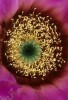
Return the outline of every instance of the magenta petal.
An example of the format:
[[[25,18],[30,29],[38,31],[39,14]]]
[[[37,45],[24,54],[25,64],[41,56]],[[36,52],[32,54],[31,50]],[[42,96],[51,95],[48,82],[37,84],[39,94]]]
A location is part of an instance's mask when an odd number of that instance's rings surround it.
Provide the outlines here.
[[[68,94],[67,96],[68,92],[68,91],[62,91],[57,87],[56,87],[52,84],[53,85],[43,86],[41,88],[41,95],[42,99],[40,100],[68,100]]]
[[[18,0],[6,0],[8,1],[4,0],[0,0],[0,20],[5,20],[6,21],[10,19],[8,18],[10,18],[15,14],[19,7],[18,2]]]
[[[38,95],[36,94],[35,89],[32,88],[27,86],[23,86],[19,88],[18,89],[16,93],[15,95],[14,93],[13,100],[40,100],[42,99],[38,99]]]
[[[40,1],[36,0],[35,0],[34,5],[32,6],[34,6],[41,11],[45,11],[52,8],[58,7],[62,4],[63,0],[38,0]]]
[[[32,5],[34,1],[35,0],[19,0],[20,9],[21,7],[23,11],[28,11]]]
[[[63,15],[63,19],[62,19],[64,23],[63,27],[63,31],[64,29],[65,31],[68,36],[68,0],[67,2],[64,6],[63,13],[64,11]]]
[[[56,80],[52,83],[60,89],[60,90],[64,91],[68,91],[68,71],[66,72],[60,77],[56,79]]]
[[[17,84],[13,84],[10,82],[5,81],[1,81],[0,84],[0,100],[13,100],[12,97],[13,99],[13,94],[17,91],[18,87]]]
[[[4,67],[0,65],[0,81],[9,81],[15,83],[16,83],[16,81],[12,74]]]
[[[41,0],[37,1],[39,0],[34,0],[34,2],[33,6],[42,11],[45,11],[52,8],[61,8],[67,3],[68,3],[67,1],[63,0]]]

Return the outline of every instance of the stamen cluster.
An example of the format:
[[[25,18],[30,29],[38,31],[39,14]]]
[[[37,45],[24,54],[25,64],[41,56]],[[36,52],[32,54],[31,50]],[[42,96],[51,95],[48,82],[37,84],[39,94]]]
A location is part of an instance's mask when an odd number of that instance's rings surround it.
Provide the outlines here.
[[[4,54],[7,59],[7,61],[11,61],[10,62],[8,66],[14,68],[12,69],[16,69],[16,74],[18,73],[22,76],[28,77],[29,75],[32,78],[37,78],[37,76],[43,76],[40,78],[44,79],[44,78],[47,74],[48,73],[52,71],[57,71],[57,66],[60,67],[61,67],[61,64],[65,62],[62,57],[62,50],[63,46],[62,48],[61,43],[62,42],[60,38],[61,33],[59,33],[57,32],[57,28],[55,24],[54,23],[50,23],[50,21],[53,19],[48,16],[43,17],[39,14],[36,14],[32,13],[27,16],[19,15],[15,22],[14,23],[14,19],[12,19],[13,25],[12,29],[9,29],[7,32],[7,37],[9,37],[9,39],[8,40],[4,40],[4,44],[5,44],[7,49]],[[25,59],[23,55],[21,58],[21,53],[20,53],[22,45],[26,43],[26,42],[30,42],[33,41],[33,45],[36,46],[37,46],[37,54],[34,59],[30,58],[28,61],[27,56]]]

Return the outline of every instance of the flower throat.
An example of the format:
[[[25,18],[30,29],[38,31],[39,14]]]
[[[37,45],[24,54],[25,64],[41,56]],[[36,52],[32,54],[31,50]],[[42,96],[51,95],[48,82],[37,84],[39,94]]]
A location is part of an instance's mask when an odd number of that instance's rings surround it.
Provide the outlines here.
[[[27,15],[18,15],[18,17],[14,22],[14,19],[12,19],[12,28],[10,28],[6,31],[6,35],[4,39],[3,45],[3,49],[2,53],[3,57],[3,64],[16,76],[23,78],[35,79],[35,80],[39,78],[41,80],[45,80],[48,76],[50,73],[58,71],[58,69],[63,65],[61,64],[65,63],[64,59],[62,57],[62,50],[63,48],[61,44],[62,44],[62,42],[60,38],[61,35],[62,34],[57,31],[57,26],[52,22],[52,18],[51,18],[48,16],[43,17],[40,13],[37,14],[33,11],[34,12]]]

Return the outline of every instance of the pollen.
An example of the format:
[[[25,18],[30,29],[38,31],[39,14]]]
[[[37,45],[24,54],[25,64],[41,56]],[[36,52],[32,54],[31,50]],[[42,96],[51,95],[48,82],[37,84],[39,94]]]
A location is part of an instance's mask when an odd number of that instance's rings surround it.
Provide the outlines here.
[[[52,22],[52,18],[48,17],[50,16],[46,16],[44,17],[40,15],[42,14],[35,14],[35,12],[32,12],[34,13],[30,13],[27,17],[27,15],[18,15],[18,17],[15,22],[14,19],[11,19],[13,24],[12,27],[12,29],[10,29],[7,31],[6,32],[7,34],[5,39],[4,40],[4,44],[6,48],[4,54],[5,57],[7,62],[8,62],[8,67],[14,69],[15,69],[15,74],[17,74],[23,77],[29,77],[35,79],[33,78],[41,77],[42,80],[44,80],[46,75],[48,74],[52,71],[58,71],[58,67],[61,67],[63,63],[65,63],[64,59],[62,57],[62,52],[63,48],[61,44],[62,42],[60,38],[61,34],[61,33],[57,31],[57,26]]]

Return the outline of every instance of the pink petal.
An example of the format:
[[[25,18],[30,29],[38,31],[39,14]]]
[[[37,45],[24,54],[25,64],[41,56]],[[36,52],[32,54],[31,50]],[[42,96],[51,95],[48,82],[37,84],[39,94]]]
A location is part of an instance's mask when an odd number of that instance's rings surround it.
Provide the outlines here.
[[[8,1],[4,0],[0,0],[0,22],[4,21],[3,20],[7,21],[8,20],[15,14],[19,7],[18,2],[18,0],[6,0]]]
[[[34,1],[35,0],[27,0],[29,1],[25,0],[19,0],[20,9],[21,7],[23,11],[28,11],[32,5]]]
[[[0,65],[0,81],[9,81],[15,83],[16,83],[16,81],[12,74],[7,70],[4,66]]]
[[[40,100],[68,100],[68,96],[67,95],[68,91],[64,91],[66,92],[60,90],[58,87],[54,86],[54,84],[50,85],[44,86],[41,87],[41,94],[40,92],[42,99]]]
[[[63,70],[63,72],[61,76],[58,77],[60,78],[56,78],[52,83],[60,89],[60,90],[64,91],[68,91],[68,63],[67,62],[65,66],[65,70]]]
[[[17,91],[18,87],[18,85],[16,84],[14,84],[10,82],[4,81],[0,81],[0,100],[13,100],[12,97],[13,99],[13,94]]]
[[[38,100],[38,95],[36,94],[34,89],[28,86],[23,86],[19,88],[18,89],[16,93],[15,95],[14,93],[13,100]],[[40,100],[41,100],[41,99],[40,98]]]
[[[40,10],[41,12],[42,10],[42,12],[52,8],[61,7],[62,4],[64,0],[56,0],[58,1],[54,0],[38,0],[40,1],[36,0],[35,0],[33,6]]]

